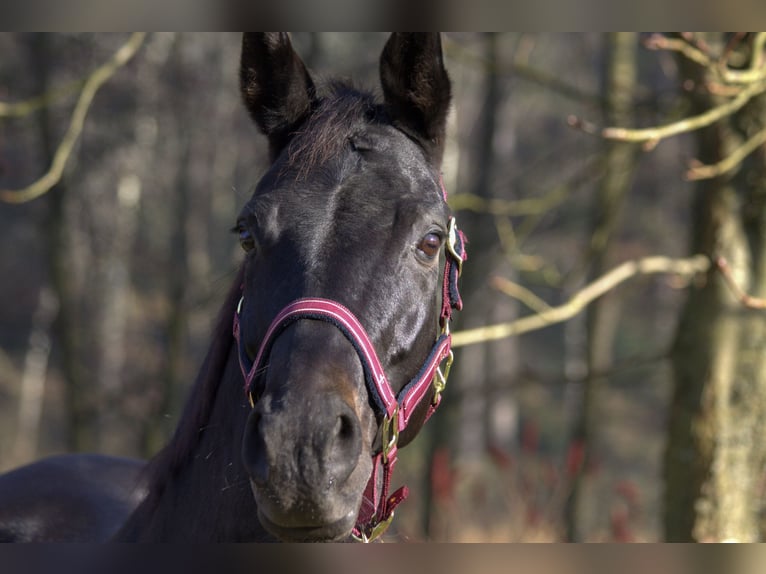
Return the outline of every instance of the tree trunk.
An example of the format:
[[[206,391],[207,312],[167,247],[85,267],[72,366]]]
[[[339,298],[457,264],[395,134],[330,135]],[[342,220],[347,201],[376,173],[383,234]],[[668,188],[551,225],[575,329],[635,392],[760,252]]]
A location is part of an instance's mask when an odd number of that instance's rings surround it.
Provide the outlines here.
[[[186,98],[174,110],[174,127],[178,152],[171,210],[173,224],[167,263],[168,276],[167,293],[168,311],[165,323],[166,354],[161,381],[161,391],[156,415],[145,430],[144,450],[147,456],[155,454],[166,442],[173,428],[173,419],[170,415],[180,411],[182,396],[188,312],[187,289],[190,276],[189,265],[187,228],[190,210],[189,184],[191,149],[191,135],[187,128],[192,122],[188,105],[194,105],[194,101]],[[183,35],[179,32],[174,40],[173,51],[168,61],[169,73],[174,80],[170,84],[175,91],[187,84],[188,70],[184,67],[183,48]]]
[[[492,405],[488,389],[483,387],[493,381],[493,364],[509,366],[509,358],[516,343],[512,339],[500,342],[463,348],[458,351],[451,379],[439,412],[429,424],[428,468],[433,469],[436,458],[442,456],[447,449],[463,462],[475,462],[484,456]],[[482,70],[482,85],[476,92],[481,102],[476,123],[473,151],[463,166],[470,166],[466,176],[461,178],[464,187],[474,194],[486,198],[491,197],[495,161],[494,142],[501,99],[501,86],[498,74],[497,34],[487,33],[482,36],[484,66]],[[456,314],[460,328],[479,326],[498,319],[496,298],[487,295],[487,280],[497,263],[497,236],[490,214],[458,213],[458,223],[469,238],[470,271],[461,277],[461,295],[470,314]],[[444,509],[433,503],[432,493],[428,489],[423,524],[426,538],[437,540],[449,540],[449,524]]]
[[[766,367],[765,361],[766,329],[763,312],[743,308],[716,271],[710,272],[703,286],[692,290],[681,316],[673,358],[675,383],[665,461],[664,529],[667,541],[759,540],[758,520],[764,506],[759,491],[763,477],[766,407]],[[738,284],[755,296],[766,296],[766,224],[764,220],[766,192],[763,152],[742,165],[737,176],[723,176],[699,184],[695,196],[692,252],[725,257]],[[743,140],[737,126],[747,126],[752,132],[763,128],[763,98],[749,103],[739,114],[698,132],[698,158],[708,164],[724,158]],[[699,90],[691,97],[695,114],[716,105],[717,99]],[[703,87],[705,70],[682,60],[682,75]],[[721,37],[710,37],[708,43],[721,42]]]
[[[133,250],[138,210],[142,189],[141,181],[137,175],[125,173],[117,180],[116,201],[113,205],[113,215],[107,241],[108,245],[99,266],[101,270],[97,284],[99,306],[97,310],[98,318],[98,347],[97,378],[100,394],[99,429],[99,446],[104,453],[113,450],[111,435],[120,413],[121,399],[124,395],[123,370],[126,359],[126,335],[131,287],[130,268],[130,257]]]
[[[601,416],[599,404],[603,379],[597,375],[606,371],[612,361],[612,344],[617,324],[616,299],[607,296],[596,301],[588,307],[585,318],[586,340],[586,366],[588,375],[584,382],[569,446],[583,446],[582,464],[573,471],[571,492],[565,508],[566,539],[570,541],[584,541],[588,530],[582,522],[584,508],[592,508],[595,501],[585,499],[585,473],[597,440],[596,431]],[[589,252],[590,266],[586,282],[592,281],[606,272],[608,251],[636,165],[636,145],[622,142],[607,142],[605,152],[605,170],[598,193]],[[607,56],[605,80],[603,88],[605,99],[604,119],[607,125],[630,127],[632,123],[633,96],[637,82],[637,59],[638,37],[637,33],[609,33],[607,37],[606,52]]]
[[[70,452],[92,450],[94,446],[93,419],[93,408],[90,389],[79,355],[81,333],[77,325],[77,313],[73,273],[70,273],[72,244],[67,224],[66,204],[68,192],[65,175],[60,182],[51,189],[46,198],[48,209],[46,229],[47,259],[49,278],[56,300],[58,311],[54,325],[55,345],[59,350],[65,386],[66,447]],[[37,34],[32,37],[31,54],[36,81],[35,92],[41,94],[48,93],[49,62],[50,58],[49,35]],[[55,139],[53,126],[47,107],[42,107],[38,113],[40,135],[44,151],[43,155],[46,165],[50,165],[55,149]]]

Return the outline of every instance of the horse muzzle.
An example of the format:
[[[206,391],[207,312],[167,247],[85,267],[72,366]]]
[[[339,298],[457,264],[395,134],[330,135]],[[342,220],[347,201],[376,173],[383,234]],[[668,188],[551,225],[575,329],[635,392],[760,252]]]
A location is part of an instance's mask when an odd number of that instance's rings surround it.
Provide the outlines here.
[[[338,540],[347,537],[354,526],[359,510],[363,490],[371,471],[371,458],[364,445],[357,413],[338,396],[330,395],[323,398],[321,406],[304,405],[302,416],[296,416],[294,410],[271,411],[268,400],[259,402],[249,416],[243,443],[243,461],[248,472],[261,523],[273,535],[283,540],[302,541]]]

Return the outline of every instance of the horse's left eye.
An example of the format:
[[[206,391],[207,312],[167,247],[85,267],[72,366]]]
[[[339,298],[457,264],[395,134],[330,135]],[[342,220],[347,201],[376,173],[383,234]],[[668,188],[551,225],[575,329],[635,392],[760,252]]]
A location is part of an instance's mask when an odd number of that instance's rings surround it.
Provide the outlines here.
[[[418,251],[420,252],[429,259],[434,259],[439,253],[442,243],[442,238],[435,233],[427,233],[420,241],[417,246]]]

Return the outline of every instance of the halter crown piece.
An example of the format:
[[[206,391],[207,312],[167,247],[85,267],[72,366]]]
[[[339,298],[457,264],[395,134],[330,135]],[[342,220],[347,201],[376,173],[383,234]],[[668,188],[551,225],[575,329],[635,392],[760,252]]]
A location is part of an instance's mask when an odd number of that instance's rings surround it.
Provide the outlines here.
[[[245,381],[245,393],[253,407],[257,399],[254,384],[274,342],[281,332],[296,321],[305,319],[329,322],[339,329],[355,348],[363,367],[367,389],[374,405],[383,419],[381,450],[373,455],[373,469],[363,496],[362,504],[352,535],[357,541],[370,542],[383,534],[393,519],[395,507],[407,497],[409,491],[405,485],[389,495],[391,475],[397,460],[397,443],[399,435],[407,426],[413,413],[433,388],[432,397],[425,420],[429,419],[440,403],[453,359],[449,326],[453,309],[462,310],[462,302],[458,289],[458,281],[466,255],[464,234],[457,227],[454,216],[448,220],[448,236],[445,245],[445,263],[442,288],[441,331],[417,375],[396,394],[388,380],[370,338],[357,318],[346,307],[332,300],[320,298],[303,298],[293,301],[278,313],[267,330],[254,360],[250,360],[240,335],[240,319],[241,299],[234,317],[233,333],[237,342],[240,367]],[[447,199],[446,191],[440,177],[443,198]]]

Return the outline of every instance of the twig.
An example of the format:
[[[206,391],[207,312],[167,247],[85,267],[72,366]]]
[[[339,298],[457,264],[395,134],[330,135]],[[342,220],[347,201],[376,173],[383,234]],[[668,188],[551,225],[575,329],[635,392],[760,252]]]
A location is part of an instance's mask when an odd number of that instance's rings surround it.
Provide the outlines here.
[[[669,38],[661,34],[653,34],[644,41],[645,48],[652,50],[665,50],[679,52],[688,59],[697,63],[705,67],[710,67],[714,64],[709,56],[705,52],[681,38]]]
[[[9,203],[22,203],[30,201],[44,194],[60,181],[65,167],[74,146],[82,131],[90,105],[98,90],[117,70],[128,62],[139,49],[145,38],[146,33],[134,33],[126,43],[104,64],[95,70],[85,82],[81,93],[73,112],[68,129],[56,151],[50,168],[42,177],[28,186],[19,190],[0,190],[0,199]]]
[[[15,102],[0,102],[0,118],[19,118],[30,114],[53,103],[58,99],[62,99],[71,94],[81,89],[84,85],[86,80],[82,79],[67,84],[44,94],[33,97],[26,100]]]
[[[552,308],[547,303],[528,289],[519,284],[502,277],[497,276],[492,278],[490,283],[494,288],[515,299],[521,302],[533,311],[540,313],[549,312]]]
[[[746,293],[736,282],[734,278],[730,267],[726,259],[722,256],[715,257],[715,266],[720,272],[728,286],[739,301],[746,307],[753,309],[766,309],[766,299],[752,296]]]
[[[691,276],[707,271],[710,266],[710,259],[702,254],[686,259],[673,259],[660,256],[649,257],[623,263],[573,295],[567,303],[540,313],[510,322],[455,332],[452,336],[452,345],[458,347],[496,340],[543,328],[572,318],[585,308],[592,301],[634,276],[660,273]]]
[[[761,32],[757,34],[753,42],[751,61],[749,66],[742,70],[732,69],[727,65],[734,46],[741,38],[736,37],[725,47],[721,57],[715,60],[710,56],[709,47],[698,45],[694,45],[690,42],[698,40],[690,36],[683,38],[669,38],[660,34],[654,34],[645,41],[645,46],[649,49],[674,51],[680,53],[690,60],[710,70],[720,80],[729,84],[750,84],[764,79],[766,72],[763,68],[763,51],[766,40],[766,33]]]
[[[641,129],[631,129],[615,127],[604,128],[600,133],[604,138],[625,141],[639,142],[656,141],[675,135],[696,130],[709,125],[739,110],[755,96],[766,91],[766,82],[756,82],[742,90],[736,97],[699,115],[668,124],[664,126]]]
[[[753,152],[766,142],[766,128],[754,135],[727,157],[717,163],[709,165],[694,165],[686,172],[685,176],[687,180],[698,180],[709,179],[729,172],[739,165],[743,159]]]
[[[732,69],[724,64],[718,68],[718,71],[726,82],[733,83],[747,84],[763,80],[766,75],[766,69],[764,69],[764,47],[766,44],[766,32],[758,32],[755,37],[752,44],[752,50],[750,64],[747,69],[741,70]]]
[[[490,214],[498,216],[510,216],[535,215],[551,210],[567,198],[569,189],[565,184],[554,188],[545,197],[514,200],[507,200],[492,198],[486,198],[470,193],[460,193],[452,195],[449,200],[450,207],[455,211],[469,211]]]

